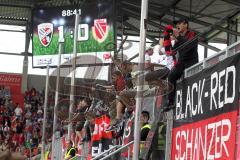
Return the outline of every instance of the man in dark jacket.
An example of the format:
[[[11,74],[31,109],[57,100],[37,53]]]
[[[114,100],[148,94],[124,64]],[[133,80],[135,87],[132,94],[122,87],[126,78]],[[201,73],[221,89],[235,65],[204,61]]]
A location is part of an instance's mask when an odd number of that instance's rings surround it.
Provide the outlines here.
[[[170,110],[171,109],[176,108],[174,107],[174,103],[176,88],[176,82],[183,74],[185,69],[197,63],[198,63],[198,40],[195,32],[189,30],[189,24],[187,20],[185,19],[180,19],[180,20],[173,22],[176,24],[177,30],[174,30],[173,33],[172,39],[175,40],[175,44],[173,48],[172,54],[176,54],[177,52],[177,63],[168,76],[168,81],[174,85],[174,90],[169,94],[168,99],[168,105],[162,110],[166,112]]]

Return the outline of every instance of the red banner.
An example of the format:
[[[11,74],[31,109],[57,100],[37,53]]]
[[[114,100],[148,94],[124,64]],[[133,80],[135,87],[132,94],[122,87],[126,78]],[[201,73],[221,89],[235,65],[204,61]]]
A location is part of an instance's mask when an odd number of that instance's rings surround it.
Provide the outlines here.
[[[25,107],[23,106],[24,104],[24,97],[22,93],[21,94],[21,90],[22,76],[21,75],[13,74],[0,74],[0,86],[4,86],[7,92],[9,89],[10,93],[10,96],[13,101],[14,104],[19,103],[21,107]]]
[[[127,121],[125,125],[123,136],[123,145],[125,145],[131,142],[131,140],[132,142],[134,138],[133,136],[134,132],[133,128],[134,130],[134,114],[132,114],[130,118]],[[124,157],[128,157],[128,150],[127,150],[123,152],[120,154]],[[134,144],[130,145],[130,154],[132,157],[133,149],[133,145]]]
[[[236,132],[237,136],[236,149],[237,149],[236,158],[236,160],[240,160],[240,117],[238,114],[237,127],[237,134]],[[239,110],[238,111],[240,114],[240,100],[239,98],[238,104],[239,108],[238,107]]]
[[[189,124],[179,127],[173,129],[172,135],[173,139],[172,146],[172,155],[171,160],[202,160],[208,159],[220,160],[228,160],[234,160],[236,127],[237,111],[232,111],[234,112],[225,113],[215,117]]]
[[[92,152],[92,157],[94,157],[103,152],[107,150],[112,147],[112,134],[111,132],[107,132],[105,131],[109,126],[111,122],[109,121],[111,121],[109,117],[105,115],[103,115],[103,116],[95,118],[95,124],[94,131],[92,135],[92,147],[91,154]]]

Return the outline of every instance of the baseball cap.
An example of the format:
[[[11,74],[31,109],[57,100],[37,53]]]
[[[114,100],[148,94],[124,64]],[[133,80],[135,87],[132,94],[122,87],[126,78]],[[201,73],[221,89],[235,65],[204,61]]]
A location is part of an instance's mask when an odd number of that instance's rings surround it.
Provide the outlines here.
[[[181,18],[177,20],[172,21],[174,22],[172,23],[175,24],[175,25],[179,23],[183,23],[188,24],[188,20],[185,18]]]

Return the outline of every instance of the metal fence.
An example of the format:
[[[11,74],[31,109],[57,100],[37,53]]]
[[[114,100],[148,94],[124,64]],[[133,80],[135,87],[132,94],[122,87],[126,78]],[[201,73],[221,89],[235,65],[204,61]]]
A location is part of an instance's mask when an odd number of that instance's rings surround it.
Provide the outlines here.
[[[197,73],[201,71],[206,68],[210,67],[214,65],[228,57],[232,56],[238,53],[240,53],[240,41],[239,41],[229,46],[224,50],[221,51],[216,54],[211,56],[196,64],[186,69],[185,72],[184,77],[186,78],[192,76]]]

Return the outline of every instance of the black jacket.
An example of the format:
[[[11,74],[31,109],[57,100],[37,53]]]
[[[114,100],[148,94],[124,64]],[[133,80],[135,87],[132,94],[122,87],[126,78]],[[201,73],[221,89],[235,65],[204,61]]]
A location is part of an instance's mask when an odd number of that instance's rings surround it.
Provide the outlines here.
[[[173,51],[178,51],[179,55],[178,56],[178,62],[186,65],[186,67],[188,67],[194,64],[198,63],[198,39],[195,32],[191,31],[188,30],[184,36],[181,36],[177,37],[177,41],[173,48],[175,50]]]

